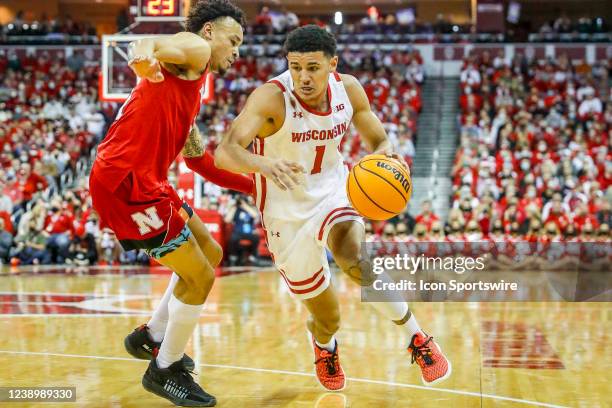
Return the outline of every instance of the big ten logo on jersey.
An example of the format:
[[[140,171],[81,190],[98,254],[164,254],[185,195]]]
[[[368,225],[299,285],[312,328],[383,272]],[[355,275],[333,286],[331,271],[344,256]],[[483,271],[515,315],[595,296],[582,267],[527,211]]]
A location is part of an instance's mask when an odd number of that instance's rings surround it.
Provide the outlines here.
[[[138,212],[131,214],[131,217],[137,225],[139,229],[139,233],[143,235],[147,234],[154,230],[160,229],[164,226],[164,222],[160,218],[155,207],[154,206],[147,208],[144,212]]]
[[[345,105],[343,104],[339,104],[334,107],[334,112],[336,112],[336,113],[341,111],[345,109]]]

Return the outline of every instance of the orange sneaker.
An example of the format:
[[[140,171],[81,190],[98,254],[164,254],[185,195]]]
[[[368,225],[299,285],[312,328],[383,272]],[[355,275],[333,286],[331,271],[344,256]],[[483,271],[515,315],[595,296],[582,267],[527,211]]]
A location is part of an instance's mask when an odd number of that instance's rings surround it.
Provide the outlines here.
[[[408,350],[412,357],[412,364],[416,361],[421,369],[422,375],[422,380],[425,385],[432,385],[448,378],[452,371],[452,367],[450,361],[445,357],[437,343],[433,342],[433,337],[428,336],[421,332],[419,332],[412,337]]]
[[[314,336],[310,335],[315,355],[315,366],[316,376],[319,382],[326,390],[333,391],[339,391],[344,389],[346,382],[344,372],[339,362],[338,347],[337,341],[333,352],[329,352],[327,349],[323,349],[318,346],[314,340]]]

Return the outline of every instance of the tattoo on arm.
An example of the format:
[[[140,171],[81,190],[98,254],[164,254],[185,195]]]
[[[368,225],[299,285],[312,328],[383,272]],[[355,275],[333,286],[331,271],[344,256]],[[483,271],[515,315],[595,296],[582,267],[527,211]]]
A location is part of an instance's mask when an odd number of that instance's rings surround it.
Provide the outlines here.
[[[203,156],[204,152],[204,145],[200,136],[198,129],[194,126],[191,130],[189,134],[186,142],[182,152],[183,157],[188,158],[199,157]]]

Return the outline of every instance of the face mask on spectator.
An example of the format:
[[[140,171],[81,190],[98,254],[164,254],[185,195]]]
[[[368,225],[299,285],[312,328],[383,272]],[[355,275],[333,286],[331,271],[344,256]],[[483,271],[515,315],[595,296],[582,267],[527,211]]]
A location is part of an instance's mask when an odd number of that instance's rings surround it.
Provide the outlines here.
[[[524,171],[528,171],[530,169],[530,165],[529,161],[521,161],[520,168]]]

